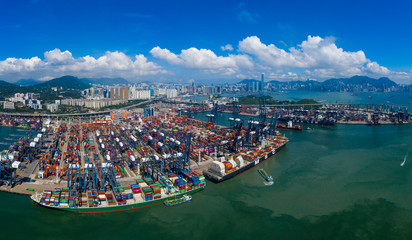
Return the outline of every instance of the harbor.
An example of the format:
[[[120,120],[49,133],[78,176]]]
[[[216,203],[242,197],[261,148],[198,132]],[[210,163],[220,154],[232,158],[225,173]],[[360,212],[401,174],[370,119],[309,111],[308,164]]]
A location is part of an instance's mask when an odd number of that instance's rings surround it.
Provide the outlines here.
[[[4,204],[21,207],[29,213],[40,212],[50,217],[55,211],[59,218],[74,218],[65,212],[93,213],[108,214],[119,222],[125,217],[144,225],[141,218],[114,212],[125,211],[142,214],[150,219],[152,214],[161,219],[166,214],[177,214],[187,220],[192,219],[187,211],[201,211],[209,222],[219,216],[210,212],[210,208],[225,212],[241,211],[239,216],[256,219],[246,212],[257,210],[242,203],[255,204],[266,211],[285,214],[300,222],[302,216],[329,214],[345,208],[359,198],[346,199],[334,198],[334,205],[324,204],[332,197],[319,193],[318,188],[328,188],[333,195],[340,196],[339,192],[343,191],[345,195],[358,194],[356,188],[343,188],[336,182],[338,178],[350,185],[359,180],[356,174],[346,173],[344,180],[338,177],[341,167],[345,168],[346,156],[356,156],[353,161],[361,163],[354,172],[362,171],[362,165],[378,171],[397,172],[384,161],[391,154],[398,160],[405,165],[400,170],[408,166],[407,146],[400,142],[409,141],[407,135],[399,135],[409,129],[409,124],[393,124],[371,127],[359,125],[337,123],[330,129],[313,126],[308,130],[305,123],[304,131],[290,131],[290,124],[282,126],[267,114],[247,115],[219,112],[214,117],[212,111],[184,114],[179,104],[171,105],[156,103],[149,106],[155,111],[135,112],[131,108],[131,114],[120,115],[114,114],[115,119],[60,118],[56,119],[40,118],[27,122],[28,118],[16,119],[17,124],[8,124],[4,120],[2,128],[8,131],[4,140],[9,144],[2,147],[9,153],[11,144],[17,151],[24,142],[30,144],[37,138],[31,163],[27,160],[21,161],[20,167],[16,169],[14,186],[4,181],[1,187]],[[113,190],[107,182],[105,189],[93,186],[101,184],[103,165],[113,167],[110,173],[118,188]],[[386,170],[368,163],[360,158],[370,146],[375,151]],[[393,128],[402,128],[396,139],[388,138],[382,142],[377,143],[368,138],[372,131],[379,135],[379,139],[398,130]],[[199,178],[199,188],[193,187],[191,180],[176,168],[176,163]],[[378,191],[389,201],[395,201],[399,207],[406,205],[391,194],[389,186]],[[403,154],[384,153],[379,150],[384,145],[400,145],[395,151]],[[191,135],[189,161],[184,160],[188,135]],[[359,195],[367,198],[377,193],[371,189]],[[383,178],[369,174],[360,180],[365,181]],[[363,206],[382,206],[387,203],[373,201]],[[285,221],[279,217],[264,217],[264,221]],[[307,201],[321,201],[323,205],[311,204],[309,208],[304,207]],[[70,195],[76,185],[80,186],[77,198]],[[199,220],[185,226],[196,230]],[[353,132],[365,132],[353,140]],[[305,198],[300,198],[295,191],[306,193]],[[170,181],[169,188],[158,176]],[[152,222],[159,229],[171,229]],[[227,178],[232,180],[223,183],[213,184]],[[81,176],[77,184],[73,175]],[[325,142],[333,136],[336,142]],[[144,236],[157,236],[156,234],[144,233]],[[20,199],[18,204],[8,199]],[[302,182],[310,188],[303,190]],[[329,183],[324,182],[324,178],[333,180]],[[362,148],[356,151],[353,144]],[[29,202],[39,202],[39,207]],[[233,206],[232,200],[241,204]],[[21,193],[23,197],[9,193]],[[97,220],[91,226],[102,223]],[[259,167],[254,167],[257,159]],[[97,178],[92,177],[95,170]],[[206,184],[200,187],[200,181]],[[277,154],[272,156],[272,149]],[[313,175],[320,176],[313,180]],[[154,205],[159,206],[145,210]],[[175,227],[184,225],[176,223]],[[293,127],[300,125],[294,122]],[[108,231],[114,230],[108,226]],[[216,199],[220,195],[225,197]],[[115,197],[116,192],[120,198]]]
[[[196,193],[206,187],[205,178],[216,183],[230,179],[264,162],[283,149],[289,140],[277,131],[274,124],[249,120],[243,126],[243,121],[232,119],[232,127],[226,127],[216,124],[216,120],[204,122],[183,115],[174,109],[170,112],[163,109],[156,113],[148,107],[143,114],[131,113],[117,115],[113,113],[111,119],[102,120],[60,119],[40,119],[29,121],[30,135],[21,138],[1,153],[1,183],[0,190],[31,195],[31,199],[36,203],[47,208],[82,213],[96,213],[122,211],[157,205],[183,195]],[[28,123],[20,119],[21,125]]]
[[[282,131],[290,141],[284,149],[272,159],[229,181],[219,184],[207,183],[206,190],[192,195],[193,200],[188,203],[169,208],[160,206],[124,212],[86,215],[80,216],[59,211],[53,211],[33,205],[28,195],[18,195],[5,192],[0,193],[3,205],[0,212],[11,214],[11,221],[20,221],[20,225],[25,225],[30,234],[47,238],[51,230],[63,226],[80,228],[79,233],[89,238],[95,234],[81,227],[98,228],[110,221],[106,227],[99,232],[102,236],[116,231],[123,225],[122,236],[131,237],[138,233],[143,237],[153,239],[167,233],[172,237],[207,239],[215,236],[207,231],[212,227],[218,229],[214,232],[222,237],[252,237],[247,231],[241,229],[233,234],[216,227],[221,226],[229,228],[227,221],[235,222],[242,218],[254,228],[272,222],[289,225],[294,229],[304,226],[306,232],[298,234],[285,227],[274,232],[265,228],[253,236],[263,236],[267,234],[279,237],[286,235],[304,238],[308,234],[323,235],[323,231],[317,231],[316,226],[326,222],[334,222],[331,226],[338,227],[346,221],[341,218],[348,215],[352,218],[360,217],[374,220],[383,217],[393,217],[404,213],[408,207],[408,197],[411,187],[407,179],[410,160],[408,155],[404,167],[400,167],[409,148],[406,142],[410,142],[411,130],[410,125],[386,125],[371,127],[356,125],[340,125],[332,130],[319,129],[310,131]],[[266,187],[263,179],[256,170],[261,167],[275,178],[275,184]],[[12,224],[5,236],[18,238],[28,236],[19,230],[18,224]],[[2,136],[25,133],[16,128],[0,127],[7,130]],[[226,114],[217,121],[219,125],[230,127]],[[351,222],[350,226],[357,231],[365,226],[362,222]],[[51,177],[50,184],[44,189],[54,189],[55,185]],[[407,227],[407,222],[397,222],[397,227]],[[175,230],[185,228],[191,233]],[[8,225],[4,217],[0,224]],[[130,221],[134,223],[133,228],[128,228]],[[306,217],[311,217],[311,221],[306,221]],[[17,184],[13,189],[21,187]],[[206,226],[205,222],[213,222]],[[69,240],[69,236],[61,237]]]
[[[2,166],[0,190],[29,195],[37,194],[38,202],[49,197],[54,189],[59,190],[59,197],[67,198],[63,192],[76,192],[68,197],[74,199],[72,207],[86,206],[87,199],[96,200],[89,206],[100,206],[109,199],[115,199],[112,204],[118,205],[124,203],[134,204],[145,201],[146,197],[142,188],[150,188],[149,194],[153,194],[155,188],[162,189],[156,199],[167,199],[181,193],[205,186],[205,178],[216,184],[237,176],[269,159],[283,149],[289,141],[283,130],[302,130],[301,125],[317,124],[325,128],[342,123],[358,123],[376,125],[402,120],[404,124],[410,121],[409,109],[393,106],[356,104],[358,105],[331,104],[315,109],[276,108],[262,103],[258,106],[240,107],[233,103],[229,106],[211,105],[186,105],[157,102],[152,104],[143,112],[128,112],[124,114],[110,113],[111,117],[104,120],[81,118],[31,118],[3,116],[0,120],[1,124],[7,126],[16,126],[27,130],[29,134],[19,139],[7,138],[18,142],[10,142],[10,147],[1,153]],[[381,115],[374,114],[377,109],[384,110],[389,114],[397,111],[396,120],[393,114],[391,120]],[[181,189],[175,185],[176,178],[184,180],[184,188]],[[196,114],[203,114],[203,118],[197,120]],[[127,193],[130,199],[124,199]],[[49,191],[45,196],[43,191]]]
[[[286,123],[290,121],[295,124],[324,125],[332,126],[336,124],[357,124],[364,125],[397,124],[407,124],[412,122],[412,117],[411,108],[407,106],[397,106],[385,104],[349,103],[337,103],[301,104],[267,105],[262,100],[259,105],[253,105],[241,106],[234,100],[225,104],[219,104],[217,100],[206,100],[201,104],[190,104],[181,102],[181,112],[189,116],[194,113],[205,112],[215,115],[220,112],[236,114],[253,117],[259,117],[262,111],[266,111],[267,118]]]

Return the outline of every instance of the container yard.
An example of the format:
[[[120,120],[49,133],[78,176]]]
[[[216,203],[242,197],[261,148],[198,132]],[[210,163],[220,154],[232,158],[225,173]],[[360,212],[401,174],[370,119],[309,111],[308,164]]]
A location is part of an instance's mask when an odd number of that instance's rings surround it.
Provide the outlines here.
[[[203,190],[206,184],[203,175],[191,170],[189,161],[191,134],[187,133],[176,134],[172,131],[164,131],[160,136],[154,127],[157,120],[153,118],[139,118],[138,121],[120,121],[115,124],[111,121],[69,122],[61,122],[53,123],[48,130],[44,138],[48,139],[48,147],[39,157],[36,179],[42,181],[55,182],[59,187],[32,195],[32,201],[46,207],[73,212],[86,213],[93,213],[121,211],[161,204],[167,199]],[[169,141],[174,138],[174,142]]]
[[[29,194],[33,202],[45,208],[78,213],[98,213],[123,211],[163,204],[170,206],[178,205],[193,200],[191,195],[206,188],[206,179],[214,183],[219,183],[237,176],[269,159],[284,148],[289,140],[277,130],[302,130],[301,126],[292,123],[306,124],[333,125],[339,123],[366,122],[374,126],[383,122],[405,120],[408,115],[400,112],[396,115],[385,114],[360,109],[342,108],[290,109],[267,107],[263,100],[258,107],[248,107],[232,106],[236,113],[246,115],[249,119],[232,117],[228,118],[230,127],[224,127],[217,124],[219,116],[230,108],[214,103],[210,106],[171,106],[160,103],[144,110],[143,114],[131,113],[126,115],[120,113],[105,120],[45,119],[35,119],[2,117],[0,122],[4,125],[25,128],[28,133],[0,153],[0,190]],[[208,121],[204,122],[188,117],[195,112],[204,112]],[[161,111],[154,114],[155,108]],[[286,121],[287,125],[278,122]]]
[[[205,178],[216,184],[237,176],[269,159],[284,148],[289,140],[277,130],[302,130],[301,126],[292,123],[307,124],[332,125],[339,123],[366,123],[373,125],[389,122],[408,121],[409,115],[405,112],[378,112],[374,109],[366,110],[347,105],[329,106],[314,109],[269,107],[262,101],[259,106],[242,107],[234,104],[230,107],[238,114],[246,115],[249,119],[232,117],[228,119],[230,127],[224,127],[217,124],[220,113],[231,109],[227,106],[221,106],[214,102],[211,106],[197,105],[183,105],[157,103],[144,110],[142,114],[133,113],[113,115],[105,120],[58,119],[14,118],[2,116],[0,120],[2,125],[25,128],[26,134],[0,153],[0,190],[32,195],[32,200],[43,207],[81,213],[94,213],[130,210],[164,203],[169,206],[174,202],[183,202],[193,198],[189,195],[204,189],[206,185]],[[205,112],[208,122],[203,122],[189,117],[190,113]],[[287,120],[287,125],[278,122]]]
[[[94,213],[122,211],[162,204],[177,202],[189,199],[190,195],[204,189],[206,185],[205,178],[217,183],[231,178],[251,168],[268,159],[282,149],[289,140],[275,130],[275,124],[250,120],[244,125],[240,119],[233,119],[232,127],[228,128],[220,126],[212,122],[202,122],[176,113],[166,113],[155,116],[151,114],[130,116],[113,120],[96,120],[84,121],[68,120],[35,122],[29,135],[1,153],[1,179],[3,183],[0,189],[27,194],[31,192],[31,199],[39,205],[48,208],[80,213]]]

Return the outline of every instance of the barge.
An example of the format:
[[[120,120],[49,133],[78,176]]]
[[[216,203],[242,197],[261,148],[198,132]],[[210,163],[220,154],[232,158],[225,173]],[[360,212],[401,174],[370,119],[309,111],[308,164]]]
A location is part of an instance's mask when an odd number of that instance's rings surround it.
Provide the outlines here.
[[[274,182],[273,177],[271,175],[267,174],[265,170],[261,168],[262,169],[258,169],[259,174],[263,177],[266,181],[267,182],[271,184],[275,183]]]

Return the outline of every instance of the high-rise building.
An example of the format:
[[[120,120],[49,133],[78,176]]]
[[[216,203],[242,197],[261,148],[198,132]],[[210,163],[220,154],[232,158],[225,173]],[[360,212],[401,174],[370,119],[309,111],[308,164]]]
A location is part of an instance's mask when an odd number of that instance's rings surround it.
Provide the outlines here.
[[[260,91],[263,91],[264,89],[264,74],[261,74],[261,78]]]
[[[149,90],[144,90],[141,88],[135,87],[137,86],[133,86],[129,88],[129,99],[150,99],[151,97],[151,91]]]
[[[177,90],[175,89],[167,89],[166,94],[167,98],[172,98],[177,97]]]
[[[129,93],[128,86],[124,86],[126,87],[112,87],[110,90],[110,98],[113,99],[122,99],[127,101],[129,97]]]
[[[210,95],[214,94],[215,92],[215,88],[212,86],[205,86],[204,89],[204,93]]]

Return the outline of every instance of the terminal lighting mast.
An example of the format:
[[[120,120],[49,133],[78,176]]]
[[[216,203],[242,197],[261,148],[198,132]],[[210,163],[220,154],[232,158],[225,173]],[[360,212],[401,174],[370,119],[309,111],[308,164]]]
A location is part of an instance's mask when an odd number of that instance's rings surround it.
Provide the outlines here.
[[[232,113],[235,114],[239,114],[240,112],[240,106],[238,105],[236,99],[235,101],[235,97],[234,100],[232,102]]]

